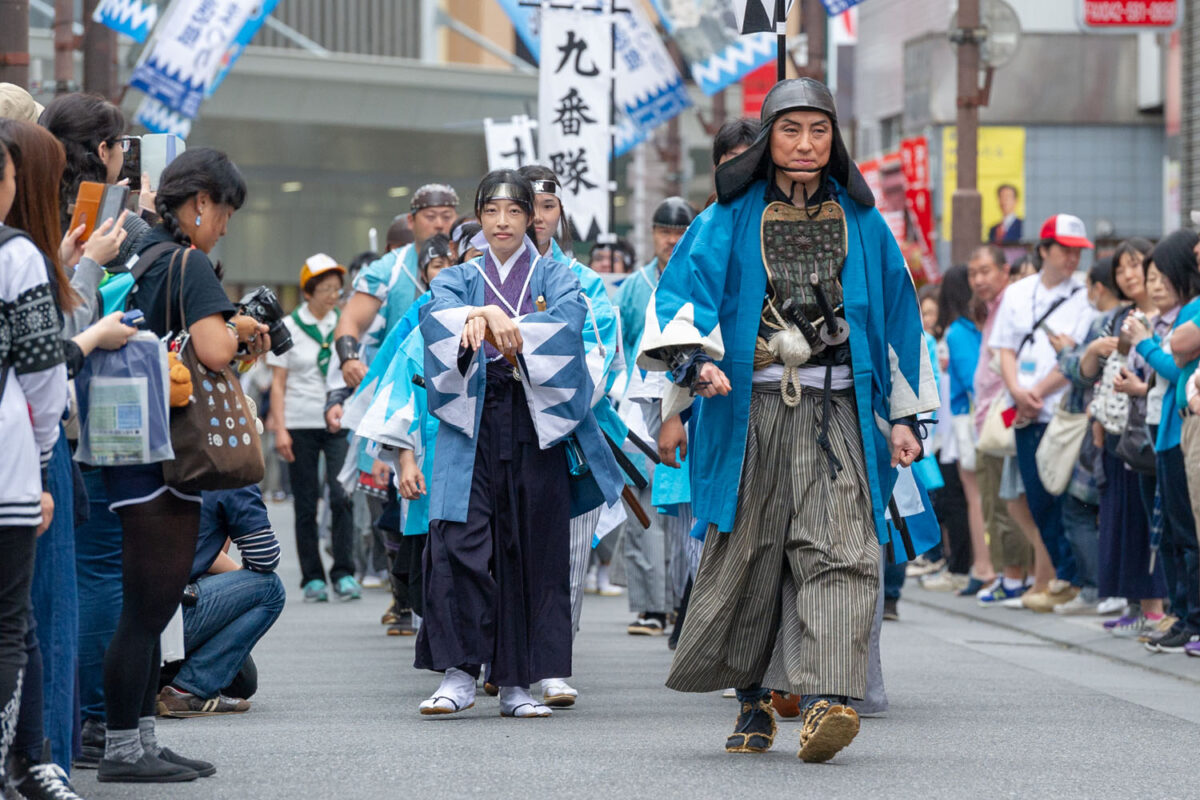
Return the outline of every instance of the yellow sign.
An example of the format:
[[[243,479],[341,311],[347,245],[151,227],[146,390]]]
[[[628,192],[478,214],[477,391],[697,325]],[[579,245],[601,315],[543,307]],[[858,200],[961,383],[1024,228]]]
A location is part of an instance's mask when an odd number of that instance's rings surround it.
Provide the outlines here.
[[[983,126],[979,128],[977,142],[977,186],[982,198],[982,239],[988,240],[990,229],[1001,223],[1005,215],[1001,209],[998,191],[1001,186],[1013,186],[1017,191],[1015,215],[1023,221],[1025,216],[1025,142],[1026,132],[1023,127]],[[957,181],[957,133],[954,127],[943,128],[942,149],[943,176],[942,233],[943,240],[951,241],[951,215],[952,199]],[[1025,231],[1021,240],[1036,238],[1036,231]]]

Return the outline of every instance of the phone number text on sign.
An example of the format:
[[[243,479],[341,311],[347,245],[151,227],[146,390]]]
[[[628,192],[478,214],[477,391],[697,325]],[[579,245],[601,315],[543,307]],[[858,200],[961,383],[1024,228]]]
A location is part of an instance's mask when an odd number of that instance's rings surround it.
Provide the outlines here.
[[[1085,27],[1106,28],[1116,26],[1130,26],[1148,28],[1167,28],[1176,25],[1179,19],[1180,7],[1178,0],[1082,0],[1082,22]]]

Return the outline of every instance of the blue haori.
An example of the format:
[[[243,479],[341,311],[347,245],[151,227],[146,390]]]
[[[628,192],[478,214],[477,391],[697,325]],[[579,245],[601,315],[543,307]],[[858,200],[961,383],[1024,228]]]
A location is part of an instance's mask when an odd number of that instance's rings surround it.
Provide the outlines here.
[[[514,316],[525,342],[517,363],[540,449],[548,449],[573,434],[590,466],[590,475],[571,484],[574,516],[596,506],[596,502],[576,504],[583,497],[601,497],[610,505],[619,500],[622,483],[618,468],[591,411],[592,381],[587,369],[582,336],[587,307],[581,298],[579,281],[566,266],[551,258],[535,257],[528,275],[528,303],[543,297],[548,309]],[[443,270],[432,284],[432,300],[422,309],[420,328],[426,343],[424,370],[430,412],[439,418],[433,480],[430,490],[430,519],[466,522],[468,507],[467,493],[461,491],[461,476],[471,473],[475,463],[476,437],[483,411],[487,357],[482,351],[469,355],[459,345],[470,309],[485,305],[484,258],[493,258],[489,255]],[[524,243],[531,254],[536,252],[528,236]]]
[[[663,372],[668,365],[648,354],[666,346],[702,347],[731,380],[731,394],[700,400],[696,436],[691,449],[694,516],[712,522],[723,532],[733,530],[748,427],[754,351],[767,282],[761,254],[761,221],[766,205],[766,181],[758,180],[731,202],[713,204],[698,216],[676,248],[647,311],[646,330],[639,349],[638,365]],[[933,369],[923,337],[913,282],[893,235],[877,210],[857,203],[835,182],[836,200],[844,211],[849,249],[841,272],[858,418],[877,533],[880,543],[890,540],[883,514],[896,479],[889,447],[891,421],[936,409],[939,403]],[[668,417],[693,401],[686,389],[671,385],[663,400],[663,416]]]

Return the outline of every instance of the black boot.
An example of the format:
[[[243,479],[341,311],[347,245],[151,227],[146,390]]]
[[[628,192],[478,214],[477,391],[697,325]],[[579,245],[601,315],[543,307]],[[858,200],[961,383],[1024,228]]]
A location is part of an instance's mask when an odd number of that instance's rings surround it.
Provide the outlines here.
[[[82,726],[81,737],[82,742],[81,755],[73,761],[73,766],[78,769],[96,769],[104,755],[105,747],[105,724],[98,719],[85,719]]]
[[[725,747],[727,752],[736,753],[756,753],[765,752],[772,746],[777,730],[776,722],[771,709],[769,694],[764,694],[758,700],[741,702],[741,711],[737,719],[734,732],[728,737]]]

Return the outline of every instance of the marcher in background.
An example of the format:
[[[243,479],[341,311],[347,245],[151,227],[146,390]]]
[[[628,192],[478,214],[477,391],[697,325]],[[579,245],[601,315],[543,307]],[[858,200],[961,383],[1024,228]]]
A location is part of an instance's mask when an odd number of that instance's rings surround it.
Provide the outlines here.
[[[295,346],[282,355],[269,354],[266,360],[273,370],[272,401],[268,424],[274,432],[276,452],[288,463],[295,515],[296,546],[301,568],[301,585],[306,602],[328,601],[328,584],[340,600],[360,599],[362,590],[354,576],[353,552],[354,528],[351,499],[337,480],[348,452],[348,437],[345,431],[330,432],[326,429],[324,410],[327,378],[333,354],[333,335],[341,314],[339,306],[346,269],[325,253],[310,255],[300,270],[299,284],[305,301],[284,319]],[[327,577],[321,558],[318,536],[317,507],[321,496],[320,465],[322,454],[325,462],[324,473],[332,521],[331,540],[333,561]]]
[[[645,530],[635,523],[627,523],[621,536],[620,546],[629,598],[629,610],[637,615],[627,630],[632,635],[661,635],[667,632],[667,614],[675,609],[680,598],[667,578],[667,551],[663,517],[653,511],[653,467],[648,465],[650,486],[638,492],[638,500],[649,513],[652,525]],[[626,356],[626,371],[631,377],[638,369],[634,362],[645,324],[648,304],[673,251],[695,217],[693,207],[683,197],[668,197],[658,205],[652,217],[652,232],[656,257],[622,282],[614,301],[620,315],[622,348]]]

